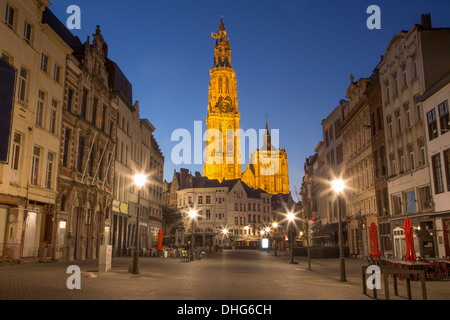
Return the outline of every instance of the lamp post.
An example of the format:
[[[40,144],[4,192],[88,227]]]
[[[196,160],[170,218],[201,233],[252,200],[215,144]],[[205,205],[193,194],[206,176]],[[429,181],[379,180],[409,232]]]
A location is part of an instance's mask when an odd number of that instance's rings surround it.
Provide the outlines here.
[[[195,209],[191,209],[188,213],[191,219],[191,241],[190,252],[190,256],[194,261],[193,248],[195,242],[194,233],[194,219],[195,219],[197,215],[197,211]]]
[[[229,232],[227,228],[223,228],[225,229],[222,229],[223,238],[222,238],[225,249],[226,249],[226,248],[228,233]]]
[[[343,235],[341,219],[340,204],[340,194],[343,190],[345,186],[344,181],[340,179],[336,179],[332,181],[332,187],[336,194],[337,200],[338,222],[339,241],[340,253],[340,259],[339,257],[340,265],[340,281],[344,282],[348,281],[346,279],[345,262],[344,257]]]
[[[309,222],[307,218],[306,220],[306,240],[307,244],[308,260],[308,270],[311,270],[310,253],[309,235]]]
[[[268,242],[267,253],[270,253],[270,245],[269,241],[271,234],[270,236],[270,231],[271,231],[270,227],[266,227],[265,230],[267,234]]]
[[[138,255],[139,257],[139,234],[140,212],[140,192],[143,185],[145,184],[146,180],[146,176],[142,174],[136,174],[134,177],[134,182],[135,184],[138,188],[138,196],[137,209],[136,216],[137,214],[136,220],[135,241],[135,247],[133,260],[133,264],[132,273],[135,274],[139,274]]]
[[[294,261],[293,244],[293,233],[292,228],[293,222],[295,218],[295,214],[291,212],[290,211],[287,215],[287,219],[289,220],[290,226],[289,228],[290,232],[290,237],[289,235],[290,240],[291,256],[290,264],[295,264],[299,263]]]
[[[274,229],[274,233],[273,240],[275,244],[274,247],[274,255],[277,256],[277,245],[276,238],[277,234],[276,230],[277,232],[278,223],[276,222],[275,221],[272,225]]]

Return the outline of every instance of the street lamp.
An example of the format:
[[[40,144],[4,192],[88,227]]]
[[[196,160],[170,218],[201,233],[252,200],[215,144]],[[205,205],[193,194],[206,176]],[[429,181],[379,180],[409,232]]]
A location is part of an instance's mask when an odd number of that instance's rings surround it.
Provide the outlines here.
[[[138,195],[136,224],[135,237],[135,248],[133,260],[133,264],[132,273],[135,274],[139,274],[138,258],[139,254],[139,237],[140,209],[140,192],[146,181],[146,176],[142,174],[136,174],[134,177],[134,182],[135,184],[138,188]]]
[[[308,262],[308,270],[311,270],[310,253],[309,235],[309,222],[307,218],[304,221],[306,225],[306,240],[307,244]]]
[[[188,214],[191,219],[191,242],[190,251],[190,255],[192,259],[193,260],[194,260],[193,251],[193,247],[195,242],[194,233],[194,219],[195,219],[197,215],[197,211],[195,209],[191,209],[188,213]]]
[[[345,188],[345,184],[343,180],[339,179],[336,179],[332,181],[332,187],[336,194],[337,200],[338,221],[339,231],[339,237],[340,257],[339,259],[340,263],[340,281],[344,282],[348,281],[346,279],[345,262],[344,258],[343,235],[340,208],[340,195],[344,189]]]
[[[275,245],[274,246],[274,255],[277,256],[277,244],[276,240],[277,232],[278,223],[276,222],[275,221],[272,225],[274,229],[274,233],[273,240]]]
[[[290,224],[289,231],[290,229],[290,237],[289,235],[290,240],[291,256],[290,264],[295,264],[299,263],[294,261],[293,244],[293,233],[292,228],[293,222],[295,218],[295,214],[291,212],[290,211],[287,215],[287,219],[289,220]]]
[[[227,228],[223,228],[225,229],[222,229],[222,236],[223,234],[222,240],[224,244],[225,249],[226,247],[226,246],[228,243],[227,239],[229,231]]]

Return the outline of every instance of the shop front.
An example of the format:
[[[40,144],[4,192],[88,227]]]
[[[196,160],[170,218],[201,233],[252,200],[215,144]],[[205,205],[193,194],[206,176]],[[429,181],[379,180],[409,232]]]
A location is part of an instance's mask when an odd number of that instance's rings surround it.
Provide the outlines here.
[[[113,203],[113,209],[112,222],[110,236],[111,236],[110,243],[112,246],[112,256],[115,257],[126,256],[127,254],[128,225],[129,224],[128,205],[127,203],[122,202],[114,200]]]
[[[57,249],[52,247],[53,215],[54,206],[50,204],[42,203],[34,201],[30,201],[24,218],[24,232],[22,246],[22,258],[46,258],[51,257],[51,252]]]

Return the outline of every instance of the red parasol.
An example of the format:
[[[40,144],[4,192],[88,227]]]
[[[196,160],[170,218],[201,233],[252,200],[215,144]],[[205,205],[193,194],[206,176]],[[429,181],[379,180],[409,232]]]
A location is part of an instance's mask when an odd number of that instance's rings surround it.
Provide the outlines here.
[[[162,229],[159,229],[158,236],[158,243],[156,247],[157,250],[162,251],[163,251],[162,243],[163,239],[163,233]]]
[[[371,250],[369,253],[374,259],[378,259],[381,255],[382,254],[378,247],[378,235],[376,223],[372,222],[369,229],[371,245]]]
[[[405,238],[407,249],[406,247],[405,259],[409,261],[415,261],[416,259],[416,254],[414,249],[413,236],[413,228],[410,219],[406,218],[403,227],[405,234]]]

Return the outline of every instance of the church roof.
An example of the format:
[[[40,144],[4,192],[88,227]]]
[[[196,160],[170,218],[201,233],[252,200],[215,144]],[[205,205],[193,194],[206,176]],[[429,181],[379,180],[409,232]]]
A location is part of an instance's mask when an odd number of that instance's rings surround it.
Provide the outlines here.
[[[261,193],[267,194],[267,192],[261,189],[255,189],[251,188],[244,182],[240,179],[224,180],[220,182],[216,179],[209,179],[203,176],[198,177],[189,177],[188,180],[189,180],[187,184],[182,186],[180,190],[184,189],[195,188],[215,188],[226,187],[230,190],[234,188],[236,184],[241,183],[248,198],[261,198]],[[179,176],[176,171],[175,176],[178,180]]]

